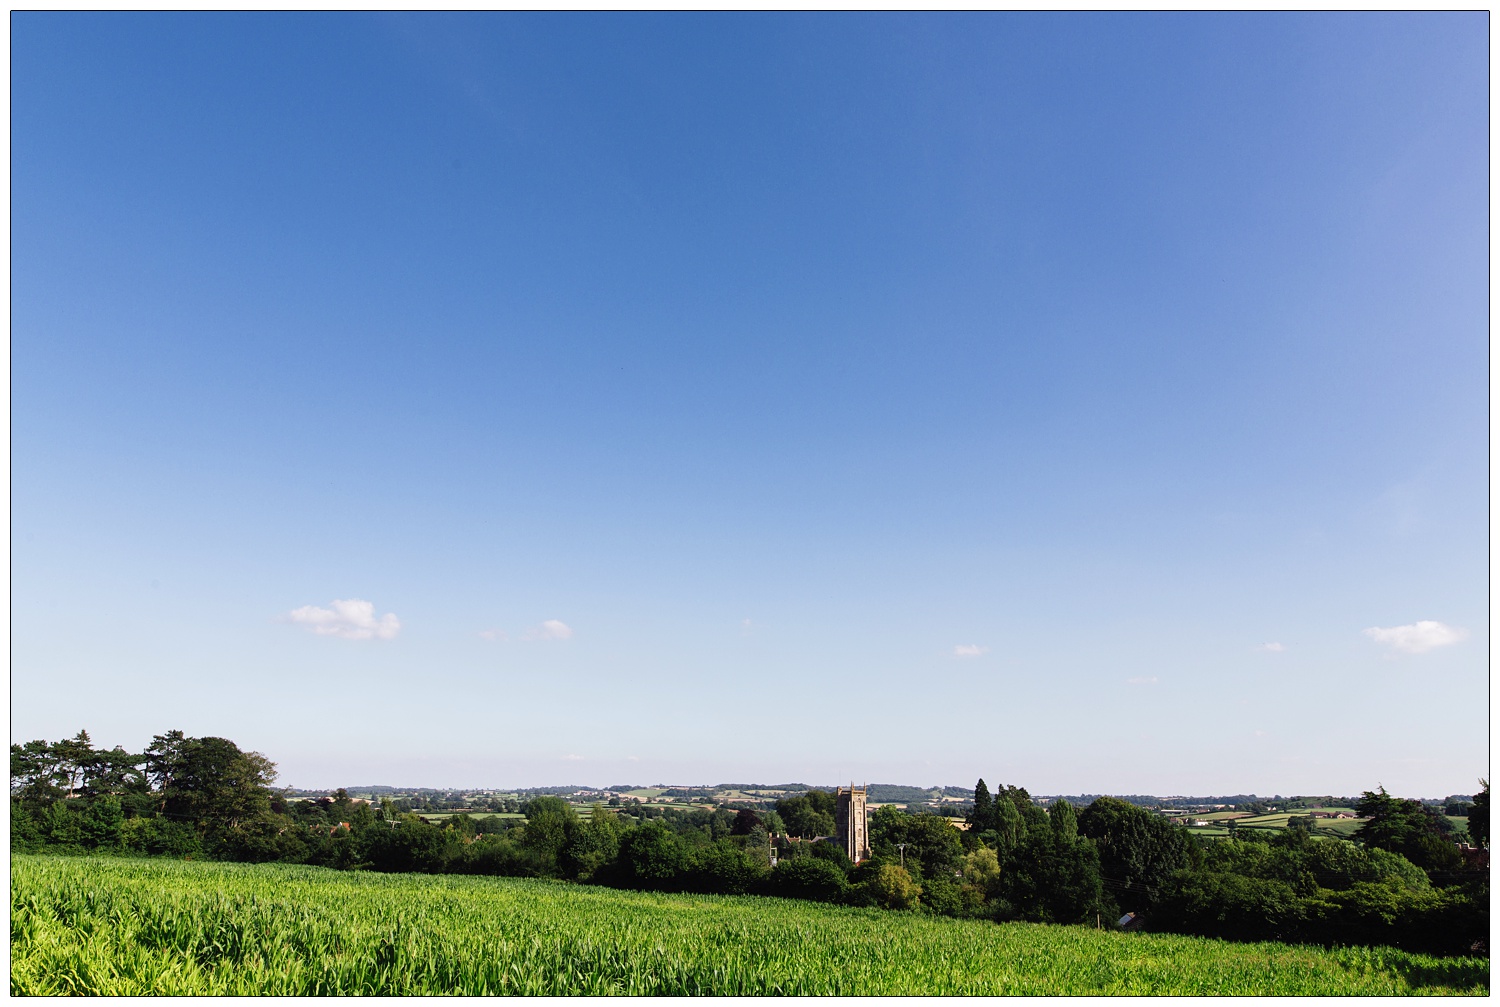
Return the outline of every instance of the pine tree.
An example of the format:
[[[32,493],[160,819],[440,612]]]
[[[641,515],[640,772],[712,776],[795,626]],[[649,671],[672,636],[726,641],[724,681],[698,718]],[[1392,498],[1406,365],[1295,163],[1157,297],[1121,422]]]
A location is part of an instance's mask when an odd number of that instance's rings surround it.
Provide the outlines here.
[[[995,827],[994,816],[994,803],[983,778],[979,779],[974,792],[974,805],[967,819],[972,830],[976,833]]]

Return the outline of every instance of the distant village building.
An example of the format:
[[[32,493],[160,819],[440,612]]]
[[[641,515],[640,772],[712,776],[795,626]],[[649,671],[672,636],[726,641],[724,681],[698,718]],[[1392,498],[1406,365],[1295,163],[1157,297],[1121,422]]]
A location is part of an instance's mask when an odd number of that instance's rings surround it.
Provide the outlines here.
[[[866,788],[855,788],[852,783],[849,788],[838,787],[836,795],[836,817],[838,841],[852,861],[857,863],[870,856],[866,807]]]

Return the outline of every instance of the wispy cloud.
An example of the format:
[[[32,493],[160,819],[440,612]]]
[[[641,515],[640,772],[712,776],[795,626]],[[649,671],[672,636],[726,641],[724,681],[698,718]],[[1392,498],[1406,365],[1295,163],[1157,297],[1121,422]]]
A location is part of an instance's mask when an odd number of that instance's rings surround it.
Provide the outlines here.
[[[1394,650],[1413,654],[1456,643],[1466,638],[1467,632],[1462,628],[1450,626],[1436,621],[1420,621],[1413,624],[1385,628],[1379,627],[1369,627],[1363,632],[1376,643]]]
[[[333,600],[330,609],[309,605],[294,610],[287,614],[289,621],[303,625],[318,635],[329,635],[354,640],[380,639],[391,640],[400,632],[401,624],[395,613],[387,613],[376,619],[374,603],[359,599]]]
[[[482,631],[478,634],[481,639],[494,642],[504,642],[509,639],[508,635],[504,630],[496,629],[488,629]]]
[[[1280,653],[1286,650],[1285,646],[1278,642],[1268,642],[1258,646],[1256,649],[1261,651],[1273,653]]]
[[[554,619],[550,619],[542,622],[539,626],[535,627],[527,632],[524,639],[532,641],[560,641],[570,639],[574,634],[574,630],[562,621]]]
[[[981,656],[989,651],[988,647],[975,644],[969,644],[965,645],[956,645],[953,649],[952,656],[956,658],[971,658]]]
[[[564,757],[564,761],[585,761],[585,757],[575,754],[569,754]]]
[[[1155,676],[1139,676],[1126,679],[1126,683],[1134,686],[1153,685],[1158,684],[1159,679]]]

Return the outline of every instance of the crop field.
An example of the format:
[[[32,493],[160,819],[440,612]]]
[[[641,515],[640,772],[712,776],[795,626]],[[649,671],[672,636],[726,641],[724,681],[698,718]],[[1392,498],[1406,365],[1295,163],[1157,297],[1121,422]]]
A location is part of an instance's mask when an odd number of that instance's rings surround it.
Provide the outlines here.
[[[1316,820],[1315,825],[1315,831],[1320,833],[1324,832],[1345,837],[1351,836],[1365,824],[1364,820],[1352,819],[1332,819],[1330,820]]]
[[[515,879],[351,873],[309,867],[98,858],[18,856],[12,858],[12,993],[21,995],[674,994],[1333,994],[1488,993],[1488,959],[1441,959],[1380,948],[1325,949],[1036,925],[991,923],[751,897],[662,895]]]
[[[1221,837],[1227,838],[1230,834],[1228,829],[1217,823],[1209,826],[1187,826],[1191,833],[1198,836]]]
[[[1188,816],[1189,823],[1199,821],[1209,823],[1203,826],[1188,824],[1187,828],[1196,835],[1225,837],[1229,835],[1228,826],[1231,820],[1237,829],[1246,830],[1253,829],[1271,831],[1279,831],[1287,828],[1289,819],[1295,816],[1307,815],[1307,811],[1296,811],[1252,816],[1238,812],[1215,812]],[[1364,824],[1363,820],[1351,818],[1341,819],[1320,819],[1313,821],[1314,834],[1335,838],[1351,836]],[[1460,828],[1466,827],[1466,818],[1449,819]],[[1334,811],[1347,809],[1315,809]]]

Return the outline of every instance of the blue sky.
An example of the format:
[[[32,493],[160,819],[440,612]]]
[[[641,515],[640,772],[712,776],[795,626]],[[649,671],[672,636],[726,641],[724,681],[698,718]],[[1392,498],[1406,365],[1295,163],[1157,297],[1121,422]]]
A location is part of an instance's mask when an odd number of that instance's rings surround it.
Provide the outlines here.
[[[226,736],[269,755],[295,786],[767,781],[1023,784],[1035,792],[1471,793],[1487,762],[1487,14],[1261,15],[13,15],[13,735],[21,740],[76,732],[135,749],[166,729]]]

